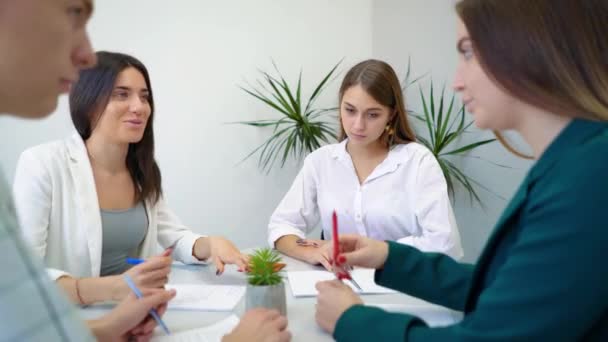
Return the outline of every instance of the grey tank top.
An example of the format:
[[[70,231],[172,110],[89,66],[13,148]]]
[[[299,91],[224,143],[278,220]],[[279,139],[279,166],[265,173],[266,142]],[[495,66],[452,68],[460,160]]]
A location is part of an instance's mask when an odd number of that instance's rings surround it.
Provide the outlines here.
[[[131,257],[136,257],[140,245],[144,240],[146,236],[148,228],[148,219],[144,205],[141,201],[135,207],[124,210],[101,210],[102,228],[103,241],[102,244],[102,259],[100,275],[104,276],[121,274],[132,266],[126,263],[126,258]]]

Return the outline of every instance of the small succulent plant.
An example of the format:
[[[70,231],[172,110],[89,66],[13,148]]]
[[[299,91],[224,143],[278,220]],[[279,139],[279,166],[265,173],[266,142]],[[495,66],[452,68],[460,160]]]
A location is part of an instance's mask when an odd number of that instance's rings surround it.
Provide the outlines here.
[[[285,266],[279,254],[276,250],[269,248],[262,248],[254,251],[254,252],[250,257],[249,265],[246,271],[249,285],[263,286],[276,285],[281,283],[283,279],[281,272]]]

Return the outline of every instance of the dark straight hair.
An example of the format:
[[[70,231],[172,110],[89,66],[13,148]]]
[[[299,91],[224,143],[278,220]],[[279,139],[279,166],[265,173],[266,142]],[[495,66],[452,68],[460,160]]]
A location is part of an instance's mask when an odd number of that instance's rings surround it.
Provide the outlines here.
[[[608,0],[462,0],[456,4],[456,11],[468,30],[474,53],[486,74],[498,85],[513,96],[529,104],[560,115],[608,121],[608,38]],[[510,151],[515,151],[502,139],[499,132],[495,132]]]
[[[127,168],[135,185],[136,200],[149,200],[153,203],[157,202],[162,194],[161,177],[160,170],[154,158],[154,139],[153,130],[154,102],[151,84],[147,69],[139,60],[131,56],[120,53],[102,51],[97,53],[97,65],[92,68],[81,71],[79,79],[73,86],[69,97],[71,118],[76,130],[84,141],[88,139],[100,118],[109,101],[114,88],[117,77],[124,70],[131,67],[139,71],[144,77],[149,93],[149,103],[151,111],[142,139],[138,142],[129,145],[126,161]]]

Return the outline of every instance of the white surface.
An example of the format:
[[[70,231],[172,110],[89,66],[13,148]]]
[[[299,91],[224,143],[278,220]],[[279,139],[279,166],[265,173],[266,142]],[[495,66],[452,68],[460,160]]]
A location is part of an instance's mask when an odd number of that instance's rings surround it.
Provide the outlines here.
[[[288,272],[288,279],[291,291],[294,297],[313,297],[319,295],[315,287],[316,283],[320,281],[334,280],[336,278],[333,273],[325,270],[313,270],[309,271],[292,271]],[[354,291],[360,294],[384,294],[395,293],[395,291],[375,284],[374,279],[374,274],[375,270],[369,269],[356,269],[350,272],[352,277],[362,289],[358,289],[349,281],[344,279],[344,283],[351,287]]]
[[[315,311],[316,297],[295,298],[287,285],[287,315],[289,322],[289,329],[292,333],[294,342],[327,341],[333,341],[332,337],[321,329],[315,321]],[[400,306],[394,308],[416,315],[419,311],[428,323],[442,325],[451,318],[451,322],[456,322],[462,317],[460,313],[450,310],[404,294],[396,293],[395,294],[365,295],[361,297],[366,304],[395,304]],[[211,266],[189,265],[178,267],[173,267],[169,282],[176,284],[187,284],[196,283],[218,285],[246,285],[246,278],[244,274],[238,272],[234,266],[227,266],[224,274],[220,276],[215,276],[215,268]],[[229,312],[212,312],[169,310],[162,318],[173,333],[209,326],[231,315]],[[283,256],[283,260],[287,264],[285,271],[321,270],[321,267],[315,267],[294,259]],[[81,310],[82,315],[86,318],[98,317],[109,310],[109,305],[96,305]],[[244,298],[235,308],[234,313],[240,317],[244,311]],[[162,334],[162,330],[156,329],[157,334]]]
[[[168,308],[174,310],[179,310],[220,311],[232,311],[241,300],[245,292],[245,286],[215,285],[191,284],[167,284],[167,289],[176,289],[176,297],[169,303]]]
[[[234,329],[239,322],[239,318],[235,315],[230,315],[230,316],[212,325],[203,328],[199,328],[181,332],[176,334],[168,335],[156,335],[152,340],[152,342],[217,342],[221,341],[222,337]]]

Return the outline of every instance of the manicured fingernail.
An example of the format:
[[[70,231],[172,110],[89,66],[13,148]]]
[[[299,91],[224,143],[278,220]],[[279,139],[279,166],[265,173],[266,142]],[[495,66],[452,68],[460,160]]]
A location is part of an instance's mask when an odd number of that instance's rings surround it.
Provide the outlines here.
[[[341,256],[338,257],[338,261],[341,265],[342,264],[346,262],[346,258],[345,257],[341,255]]]
[[[216,270],[216,275],[218,275],[219,277],[220,273],[220,270],[218,270],[220,269]]]

